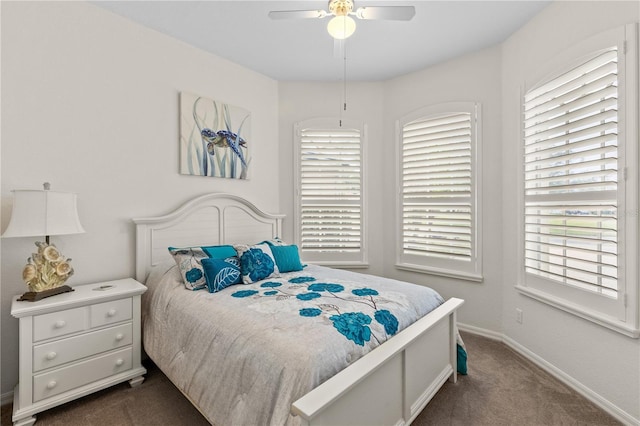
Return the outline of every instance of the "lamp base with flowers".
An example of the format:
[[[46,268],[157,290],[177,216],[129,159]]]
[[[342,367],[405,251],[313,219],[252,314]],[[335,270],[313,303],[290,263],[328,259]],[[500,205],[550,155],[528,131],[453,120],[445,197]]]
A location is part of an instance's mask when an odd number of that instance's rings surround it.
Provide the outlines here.
[[[28,260],[23,270],[23,279],[28,286],[30,291],[23,294],[18,300],[35,301],[58,294],[73,291],[73,288],[63,284],[74,272],[70,263],[71,259],[65,258],[53,244],[39,242],[35,242],[39,252],[33,254]]]

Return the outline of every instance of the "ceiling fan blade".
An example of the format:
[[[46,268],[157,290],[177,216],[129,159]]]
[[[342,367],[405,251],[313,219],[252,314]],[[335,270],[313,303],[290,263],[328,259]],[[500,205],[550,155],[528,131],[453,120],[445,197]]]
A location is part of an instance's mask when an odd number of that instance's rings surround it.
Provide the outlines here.
[[[323,18],[329,14],[324,10],[290,10],[288,11],[270,11],[268,15],[271,19],[277,20],[282,19],[295,19],[318,18]]]
[[[415,15],[415,6],[371,6],[369,7],[361,7],[356,10],[355,14],[358,18],[366,20],[396,20],[407,21],[412,19]]]

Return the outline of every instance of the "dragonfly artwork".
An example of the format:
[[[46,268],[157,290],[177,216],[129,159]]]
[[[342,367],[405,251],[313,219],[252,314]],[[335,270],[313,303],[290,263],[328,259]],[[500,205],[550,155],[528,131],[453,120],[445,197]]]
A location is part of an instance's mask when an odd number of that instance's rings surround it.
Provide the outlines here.
[[[182,92],[180,97],[181,115],[180,140],[181,161],[180,174],[238,179],[248,179],[249,168],[251,159],[249,153],[251,137],[251,116],[250,112],[242,108],[189,93]]]

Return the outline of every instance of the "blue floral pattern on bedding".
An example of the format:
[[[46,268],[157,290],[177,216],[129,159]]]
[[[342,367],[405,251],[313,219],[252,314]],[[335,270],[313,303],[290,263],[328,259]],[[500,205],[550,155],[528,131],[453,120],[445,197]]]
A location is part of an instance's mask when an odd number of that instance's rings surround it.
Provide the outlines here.
[[[287,305],[282,304],[281,309],[293,308],[300,317],[315,318],[323,324],[332,326],[340,334],[357,345],[362,347],[373,339],[379,344],[397,333],[400,325],[398,319],[390,310],[394,306],[402,309],[404,304],[391,294],[383,295],[377,290],[354,283],[346,282],[320,282],[313,276],[304,275],[255,283],[254,289],[236,291],[230,295],[236,298],[253,298],[260,304],[262,298],[283,301],[287,301]],[[293,301],[297,301],[303,306],[296,306]],[[388,305],[383,309],[381,305]]]
[[[309,293],[304,293],[296,295],[296,298],[300,300],[305,301],[312,300],[323,296],[319,293],[315,292],[307,292]]]
[[[358,296],[377,296],[379,293],[375,290],[368,288],[363,288],[361,289],[356,289],[352,290],[352,293]]]
[[[300,283],[311,282],[317,280],[313,277],[305,276],[300,276],[298,277],[292,278],[288,280],[291,283]]]
[[[269,281],[271,282],[267,282],[260,285],[261,288],[272,288],[279,287],[283,284],[278,282],[273,282]]]
[[[320,292],[325,291],[332,293],[338,293],[344,291],[344,286],[338,284],[316,283],[315,283],[308,286],[308,290],[316,291]]]
[[[258,291],[254,290],[242,290],[235,292],[230,296],[238,298],[243,298],[251,296],[259,293]]]
[[[330,318],[335,328],[348,339],[353,341],[360,346],[364,346],[364,343],[369,341],[371,337],[371,330],[368,326],[371,322],[371,317],[360,312],[350,312],[337,315],[332,315]]]
[[[398,321],[396,317],[387,310],[379,310],[375,313],[374,317],[376,321],[383,325],[386,333],[392,335],[396,333],[398,329]]]
[[[315,308],[301,308],[299,312],[300,316],[307,317],[313,317],[321,315],[322,311],[322,310]]]

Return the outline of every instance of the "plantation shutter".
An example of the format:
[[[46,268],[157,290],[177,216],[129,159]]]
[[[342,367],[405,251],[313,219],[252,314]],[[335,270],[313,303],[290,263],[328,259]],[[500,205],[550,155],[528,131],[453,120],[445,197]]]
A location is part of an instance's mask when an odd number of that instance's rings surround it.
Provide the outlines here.
[[[618,287],[618,205],[617,201],[618,179],[618,86],[617,49],[609,49],[554,79],[526,93],[524,102],[525,271],[553,282],[566,284],[616,298]]]
[[[402,248],[404,254],[467,261],[472,259],[473,231],[472,179],[471,112],[445,114],[416,120],[404,125],[402,129],[402,174],[401,178],[402,208]]]
[[[299,150],[300,166],[299,201],[299,240],[302,251],[307,253],[306,258],[325,260],[353,260],[362,258],[363,241],[362,220],[362,156],[361,133],[360,129],[344,128],[301,128]]]

